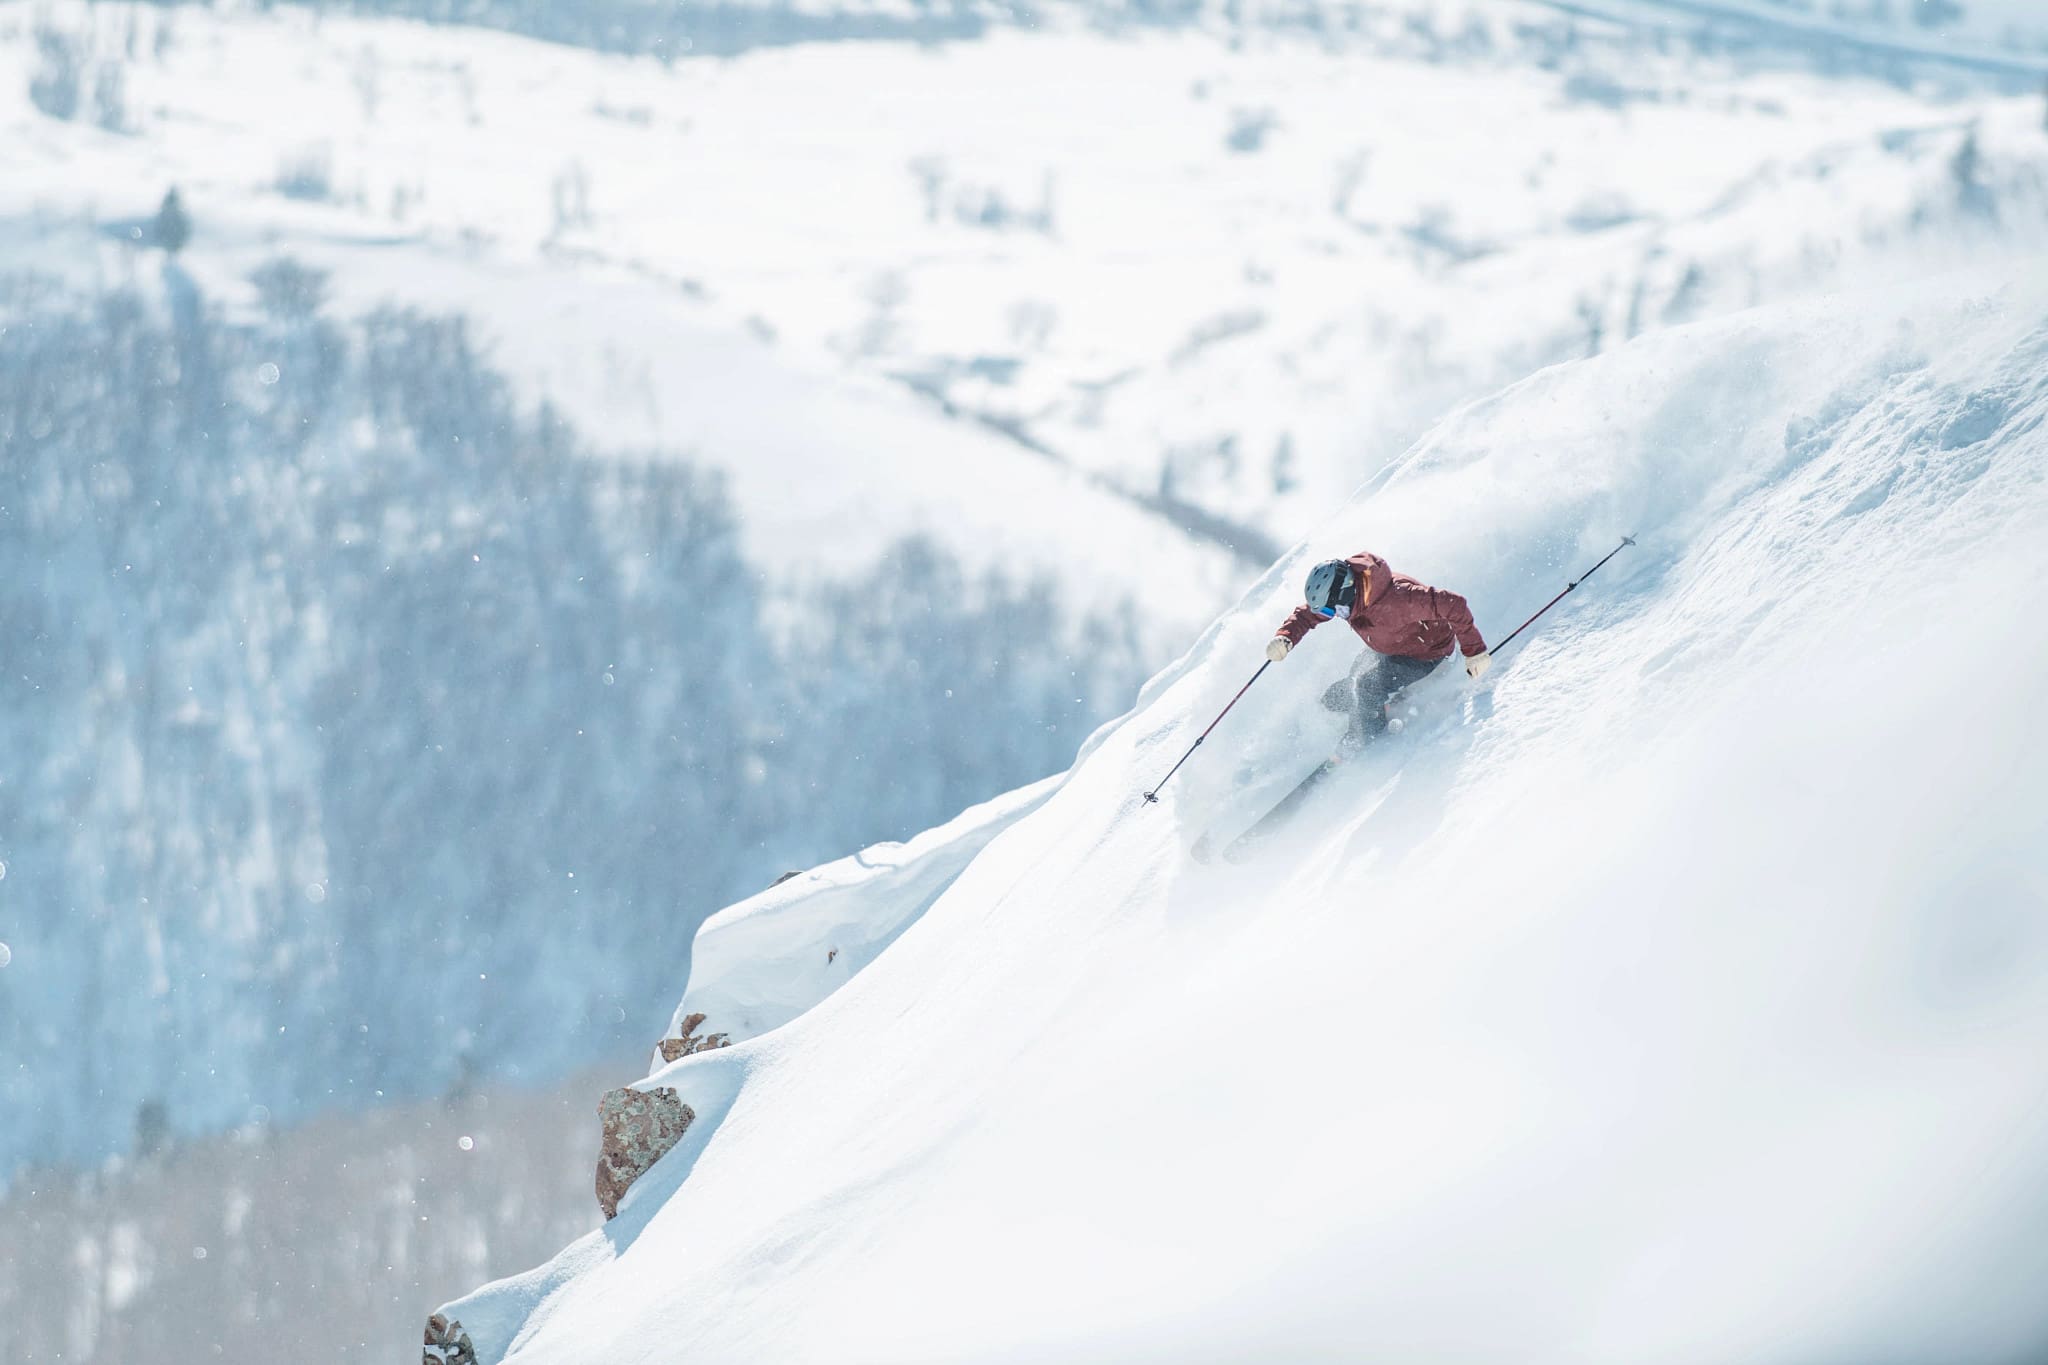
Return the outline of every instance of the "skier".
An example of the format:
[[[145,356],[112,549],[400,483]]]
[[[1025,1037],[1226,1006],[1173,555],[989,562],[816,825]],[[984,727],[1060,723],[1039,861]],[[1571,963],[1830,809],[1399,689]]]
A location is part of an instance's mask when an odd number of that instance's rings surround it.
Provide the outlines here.
[[[1431,672],[1458,644],[1469,676],[1478,680],[1491,665],[1490,654],[1464,597],[1394,573],[1379,556],[1365,552],[1317,564],[1306,582],[1306,603],[1293,609],[1267,646],[1267,658],[1281,662],[1309,631],[1329,619],[1345,619],[1367,647],[1348,676],[1327,690],[1322,701],[1331,710],[1351,713],[1351,724],[1342,746],[1352,752],[1388,729],[1388,708],[1395,695]]]

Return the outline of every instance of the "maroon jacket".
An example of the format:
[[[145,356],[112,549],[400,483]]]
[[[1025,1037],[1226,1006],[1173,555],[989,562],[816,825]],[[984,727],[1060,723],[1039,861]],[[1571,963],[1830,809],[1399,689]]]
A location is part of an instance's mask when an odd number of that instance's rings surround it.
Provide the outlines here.
[[[1458,594],[1435,589],[1407,576],[1394,574],[1384,560],[1368,552],[1350,556],[1347,561],[1359,574],[1363,585],[1348,622],[1367,647],[1379,653],[1432,661],[1449,656],[1454,639],[1467,657],[1487,651],[1465,599]],[[1328,620],[1305,605],[1297,606],[1276,633],[1298,645],[1308,631]]]

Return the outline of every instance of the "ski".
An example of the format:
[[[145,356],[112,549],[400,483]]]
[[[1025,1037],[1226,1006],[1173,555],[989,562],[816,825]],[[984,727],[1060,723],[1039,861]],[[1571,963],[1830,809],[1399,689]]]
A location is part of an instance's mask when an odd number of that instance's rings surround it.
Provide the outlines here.
[[[1220,841],[1213,830],[1199,837],[1189,852],[1197,863],[1241,862],[1248,858],[1259,846],[1290,823],[1325,782],[1340,769],[1376,752],[1390,757],[1399,751],[1386,748],[1387,742],[1407,734],[1409,742],[1413,742],[1416,721],[1426,713],[1420,699],[1406,699],[1402,706],[1404,714],[1390,717],[1387,730],[1373,739],[1340,747],[1339,751],[1316,767],[1254,821],[1235,836]],[[1397,765],[1389,781],[1365,800],[1368,808],[1377,806],[1387,796],[1398,773],[1398,758],[1392,759]],[[1436,726],[1424,725],[1423,733],[1434,733]]]
[[[1290,791],[1265,814],[1223,849],[1222,855],[1226,861],[1239,861],[1288,822],[1318,787],[1343,764],[1342,756],[1334,756],[1321,764]]]
[[[1342,765],[1343,756],[1333,756],[1313,770],[1250,826],[1218,848],[1212,834],[1204,833],[1191,849],[1191,854],[1197,862],[1210,863],[1219,855],[1226,861],[1239,861],[1284,824],[1301,807],[1316,788]]]

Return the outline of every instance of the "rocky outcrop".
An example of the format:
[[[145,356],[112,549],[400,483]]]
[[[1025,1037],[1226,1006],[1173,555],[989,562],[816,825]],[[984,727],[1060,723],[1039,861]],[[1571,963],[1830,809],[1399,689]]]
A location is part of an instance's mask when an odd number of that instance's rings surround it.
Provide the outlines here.
[[[602,1147],[596,1171],[596,1196],[607,1221],[615,1217],[621,1200],[634,1182],[676,1145],[696,1116],[671,1087],[659,1087],[643,1091],[629,1088],[611,1089],[600,1098],[599,1109],[602,1133]]]
[[[717,1033],[697,1037],[694,1031],[706,1020],[704,1013],[692,1013],[683,1020],[681,1037],[675,1038],[664,1038],[656,1045],[664,1061],[671,1063],[683,1057],[729,1045],[729,1034]]]
[[[451,1320],[437,1312],[428,1321],[425,1332],[425,1348],[423,1352],[423,1365],[476,1365],[476,1357],[470,1339],[459,1321]]]

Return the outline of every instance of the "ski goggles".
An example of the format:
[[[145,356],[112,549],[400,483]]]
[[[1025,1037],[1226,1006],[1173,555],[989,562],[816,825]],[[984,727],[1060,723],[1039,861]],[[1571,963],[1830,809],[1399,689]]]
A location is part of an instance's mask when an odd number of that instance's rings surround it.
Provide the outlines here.
[[[1342,574],[1333,580],[1325,602],[1309,604],[1312,611],[1326,619],[1349,619],[1357,596],[1358,578],[1356,572],[1347,568]]]

